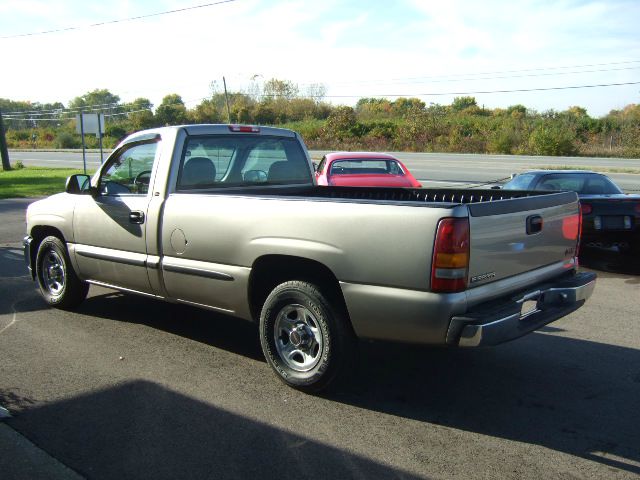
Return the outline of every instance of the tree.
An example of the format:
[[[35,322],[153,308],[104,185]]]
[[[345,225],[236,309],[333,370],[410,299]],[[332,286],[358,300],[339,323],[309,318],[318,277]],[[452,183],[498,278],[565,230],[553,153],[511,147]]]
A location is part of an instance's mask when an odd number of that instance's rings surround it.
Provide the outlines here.
[[[324,84],[316,83],[312,83],[307,86],[305,90],[304,96],[311,99],[319,104],[324,98],[326,94],[326,88]]]
[[[108,112],[109,114],[118,113],[122,113],[123,109],[120,103],[120,97],[112,93],[106,89],[96,89],[81,96],[77,97],[70,101],[69,106],[70,109],[79,109]]]
[[[465,96],[461,97],[455,97],[453,102],[450,108],[455,112],[460,112],[468,108],[473,107],[477,107],[477,103],[475,97],[469,96]]]
[[[129,106],[129,111],[131,112],[128,116],[129,121],[134,130],[140,130],[150,128],[154,126],[153,104],[147,98],[136,98]]]
[[[263,95],[267,97],[275,98],[284,98],[282,99],[290,100],[298,95],[298,86],[295,84],[287,80],[281,80],[273,78],[264,83],[263,89]]]
[[[565,113],[569,115],[573,116],[577,118],[588,117],[587,111],[585,108],[578,106],[571,106],[571,107],[567,109]]]
[[[565,156],[576,155],[577,149],[574,143],[574,135],[556,123],[545,122],[538,125],[531,134],[529,138],[529,147],[532,153],[536,155]]]
[[[326,124],[326,131],[328,135],[333,136],[339,139],[343,139],[346,137],[352,136],[354,130],[357,126],[356,114],[353,108],[348,106],[339,106],[328,117]]]
[[[0,154],[2,162],[2,166],[5,171],[11,170],[10,160],[9,159],[6,140],[3,119],[2,115],[2,111],[0,109]]]
[[[263,103],[261,102],[254,107],[253,115],[255,122],[260,125],[271,125],[275,124],[276,118],[275,112],[271,106],[267,103]]]
[[[222,112],[219,108],[215,99],[210,98],[204,100],[189,112],[190,119],[196,123],[221,123],[223,118]],[[226,110],[225,112],[225,118],[226,116]]]
[[[176,94],[169,94],[164,97],[161,103],[158,107],[155,114],[156,120],[160,125],[177,125],[184,124],[187,119],[187,111],[184,103],[180,95]]]
[[[526,117],[527,111],[526,107],[520,104],[516,104],[516,105],[509,106],[506,111],[508,115],[515,119],[521,119],[525,117]]]
[[[358,116],[361,120],[382,119],[390,118],[392,115],[392,111],[393,107],[391,102],[387,99],[381,98],[360,98],[356,104],[355,110]]]
[[[421,100],[417,98],[409,98],[399,97],[392,105],[392,110],[400,116],[404,116],[411,112],[421,111],[425,109],[426,104]]]

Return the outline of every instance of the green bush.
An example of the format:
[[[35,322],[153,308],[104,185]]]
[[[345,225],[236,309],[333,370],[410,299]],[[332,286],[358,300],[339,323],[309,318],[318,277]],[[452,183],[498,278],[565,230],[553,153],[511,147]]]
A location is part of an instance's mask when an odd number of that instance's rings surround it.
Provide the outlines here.
[[[530,135],[528,144],[531,153],[538,155],[563,156],[572,156],[578,153],[574,140],[575,136],[555,125],[540,124]]]
[[[490,153],[510,154],[514,153],[518,143],[518,140],[514,131],[505,129],[501,129],[494,132],[492,132],[487,141],[487,148]]]
[[[377,138],[389,140],[392,140],[395,136],[397,132],[397,125],[392,122],[387,122],[382,121],[378,122],[373,122],[367,125],[368,129],[366,136],[372,138]]]
[[[357,121],[356,113],[352,107],[344,106],[339,106],[328,117],[325,127],[325,131],[326,135],[339,139],[343,139],[354,135],[353,131],[356,127]]]
[[[79,136],[76,136],[68,132],[59,132],[55,139],[55,147],[60,149],[73,148],[78,148],[82,146],[81,141]]]
[[[105,136],[116,138],[122,138],[128,134],[127,130],[121,125],[110,123],[105,124]]]

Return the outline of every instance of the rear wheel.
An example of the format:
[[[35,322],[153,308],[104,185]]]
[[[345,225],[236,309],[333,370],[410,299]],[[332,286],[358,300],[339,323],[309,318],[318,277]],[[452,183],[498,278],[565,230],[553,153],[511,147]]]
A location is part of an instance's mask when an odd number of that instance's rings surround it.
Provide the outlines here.
[[[281,380],[290,386],[308,392],[317,392],[327,387],[339,377],[347,374],[356,355],[356,340],[343,308],[336,302],[330,302],[328,297],[314,284],[303,281],[288,281],[276,287],[266,299],[260,318],[260,339],[265,358]]]
[[[63,242],[58,237],[50,236],[43,239],[39,246],[36,261],[36,275],[41,293],[46,302],[51,306],[63,309],[70,309],[75,307],[85,299],[88,293],[89,285],[78,278],[71,265],[67,249]]]

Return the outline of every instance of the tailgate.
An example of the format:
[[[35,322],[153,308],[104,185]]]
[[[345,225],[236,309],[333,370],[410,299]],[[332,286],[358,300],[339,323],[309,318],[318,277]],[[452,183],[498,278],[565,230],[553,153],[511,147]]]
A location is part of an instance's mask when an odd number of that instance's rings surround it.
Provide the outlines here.
[[[469,284],[470,288],[513,276],[553,264],[562,264],[563,260],[569,260],[575,255],[579,220],[579,206],[577,194],[573,192],[564,192],[469,205],[470,243]]]

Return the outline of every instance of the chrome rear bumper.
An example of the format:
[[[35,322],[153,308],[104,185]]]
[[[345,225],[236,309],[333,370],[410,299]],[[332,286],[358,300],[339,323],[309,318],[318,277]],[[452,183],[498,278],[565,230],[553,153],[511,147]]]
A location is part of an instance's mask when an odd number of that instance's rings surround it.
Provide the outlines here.
[[[554,283],[550,283],[538,286],[535,290],[524,292],[506,301],[492,302],[478,306],[464,315],[452,317],[447,336],[447,343],[467,347],[488,346],[500,344],[521,337],[578,309],[591,295],[595,286],[596,274],[591,272],[582,272]]]

